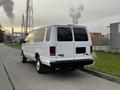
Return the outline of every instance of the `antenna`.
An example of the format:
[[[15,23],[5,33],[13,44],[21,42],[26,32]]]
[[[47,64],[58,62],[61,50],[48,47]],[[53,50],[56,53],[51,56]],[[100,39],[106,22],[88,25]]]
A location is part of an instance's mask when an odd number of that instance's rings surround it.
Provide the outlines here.
[[[32,30],[34,27],[33,14],[33,0],[27,0],[26,7],[26,19],[25,32],[27,36],[28,31]]]

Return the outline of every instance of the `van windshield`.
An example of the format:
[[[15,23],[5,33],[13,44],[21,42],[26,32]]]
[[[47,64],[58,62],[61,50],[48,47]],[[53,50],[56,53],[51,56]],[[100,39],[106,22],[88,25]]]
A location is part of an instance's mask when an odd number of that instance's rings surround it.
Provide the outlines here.
[[[57,30],[57,37],[58,41],[73,41],[72,35],[72,31],[71,28],[67,27],[58,27]]]
[[[88,41],[88,37],[87,32],[85,28],[73,28],[75,41]]]

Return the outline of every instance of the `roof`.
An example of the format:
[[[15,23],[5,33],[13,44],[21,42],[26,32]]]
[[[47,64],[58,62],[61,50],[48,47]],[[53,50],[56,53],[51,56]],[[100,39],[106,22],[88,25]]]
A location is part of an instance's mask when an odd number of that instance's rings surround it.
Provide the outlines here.
[[[79,27],[86,28],[86,26],[81,25],[77,25],[70,24],[66,25],[48,25],[41,27],[35,29],[35,30],[41,28],[53,26],[61,26],[68,27],[66,26],[70,27],[72,26],[72,27],[76,26],[74,27]]]

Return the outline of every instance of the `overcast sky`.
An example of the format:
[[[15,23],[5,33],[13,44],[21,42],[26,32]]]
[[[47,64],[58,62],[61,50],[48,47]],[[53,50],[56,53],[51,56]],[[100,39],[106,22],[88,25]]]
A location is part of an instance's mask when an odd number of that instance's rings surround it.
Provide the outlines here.
[[[72,21],[70,17],[68,12],[70,7],[73,6],[73,3],[82,3],[84,6],[84,10],[82,16],[79,21],[80,22],[85,22],[93,20],[98,19],[105,17],[112,16],[120,14],[120,0],[34,0],[34,20],[35,26],[39,26],[51,24],[68,24],[72,23]],[[14,13],[15,15],[14,26],[20,26],[21,24],[21,17],[22,15],[25,11],[26,0],[13,0],[15,5],[14,6]],[[9,20],[4,12],[2,7],[0,7],[0,21],[3,25],[8,26],[10,26],[10,24]]]

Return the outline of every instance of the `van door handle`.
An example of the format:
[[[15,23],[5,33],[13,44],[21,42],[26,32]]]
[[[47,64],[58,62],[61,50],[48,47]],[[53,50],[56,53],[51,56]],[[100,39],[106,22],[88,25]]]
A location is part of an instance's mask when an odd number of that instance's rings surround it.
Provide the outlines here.
[[[57,56],[64,57],[64,54],[57,54],[59,55]]]

